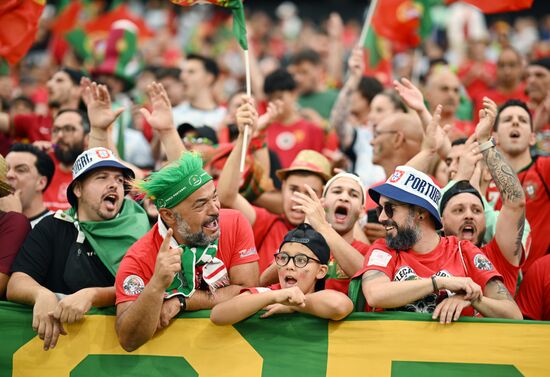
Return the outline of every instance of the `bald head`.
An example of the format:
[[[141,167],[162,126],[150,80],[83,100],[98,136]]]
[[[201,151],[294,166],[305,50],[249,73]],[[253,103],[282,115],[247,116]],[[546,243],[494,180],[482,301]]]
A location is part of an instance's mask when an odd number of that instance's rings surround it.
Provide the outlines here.
[[[423,136],[422,127],[420,121],[416,115],[404,113],[395,113],[387,117],[375,126],[374,137],[371,143],[373,146],[373,163],[380,164],[385,161],[393,160],[397,165],[404,164],[417,153],[419,152]]]
[[[459,104],[459,96],[460,82],[456,74],[446,67],[436,67],[430,75],[429,75],[425,89],[425,97],[429,104],[430,110],[433,113],[438,104],[443,105],[442,116],[447,117],[454,116]]]

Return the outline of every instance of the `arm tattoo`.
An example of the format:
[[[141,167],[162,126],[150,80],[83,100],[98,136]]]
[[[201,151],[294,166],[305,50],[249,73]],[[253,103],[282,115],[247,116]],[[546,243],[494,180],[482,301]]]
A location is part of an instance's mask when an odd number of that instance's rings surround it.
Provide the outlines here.
[[[510,202],[516,202],[520,200],[524,200],[524,192],[520,182],[516,174],[508,163],[496,148],[490,148],[482,152],[487,165],[503,199],[503,203]]]
[[[494,278],[488,283],[496,285],[496,295],[499,297],[496,299],[505,299],[509,301],[514,301],[513,297],[511,295],[508,290],[500,279],[496,279]]]
[[[335,129],[341,144],[346,150],[349,146],[348,143],[351,143],[353,129],[348,123],[347,121],[350,111],[351,96],[354,89],[349,85],[344,85],[341,90],[331,112],[330,123],[330,128]]]
[[[519,254],[522,250],[522,240],[524,232],[525,224],[525,214],[522,214],[517,223],[517,234],[516,239],[514,243],[515,247],[514,252],[514,256],[518,256]]]
[[[387,275],[382,272],[377,270],[370,270],[365,273],[362,279],[363,282],[366,282]]]

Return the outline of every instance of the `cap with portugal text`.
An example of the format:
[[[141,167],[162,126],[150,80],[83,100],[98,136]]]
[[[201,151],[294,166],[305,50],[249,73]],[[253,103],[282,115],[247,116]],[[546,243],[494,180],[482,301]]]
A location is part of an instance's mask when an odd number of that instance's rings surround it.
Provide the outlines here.
[[[123,165],[117,158],[112,151],[106,148],[96,147],[87,150],[80,154],[73,165],[72,172],[72,176],[73,178],[71,183],[67,188],[67,197],[70,204],[74,207],[77,203],[77,199],[73,192],[73,186],[78,179],[88,173],[99,168],[117,168],[121,170],[126,178],[131,179],[135,177],[134,172],[129,168]]]
[[[397,201],[421,207],[428,211],[431,215],[434,221],[436,229],[441,229],[442,225],[438,207],[441,196],[441,190],[428,175],[413,168],[408,166],[398,166],[392,175],[387,179],[385,183],[369,189],[369,196],[378,204],[381,195]]]

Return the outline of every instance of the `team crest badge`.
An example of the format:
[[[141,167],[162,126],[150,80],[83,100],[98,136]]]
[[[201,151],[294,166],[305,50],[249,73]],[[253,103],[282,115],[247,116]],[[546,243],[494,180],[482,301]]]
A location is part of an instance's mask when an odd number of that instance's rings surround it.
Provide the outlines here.
[[[525,186],[524,187],[525,192],[530,199],[534,199],[535,196],[537,191],[537,185],[532,182],[527,182]]]
[[[144,282],[141,277],[140,277],[136,275],[130,275],[125,278],[125,279],[123,283],[123,290],[126,295],[136,295],[141,294],[145,286]]]
[[[192,175],[188,180],[189,184],[193,186],[197,186],[201,184],[202,180],[201,176],[197,175]]]
[[[477,268],[481,270],[490,271],[494,270],[494,268],[492,264],[486,256],[482,254],[476,254],[474,258],[474,264]]]
[[[97,151],[96,149],[96,154],[99,158],[104,159],[109,158],[110,156],[110,154],[108,150],[104,149],[98,149]]]
[[[390,176],[389,181],[391,183],[395,183],[401,179],[404,176],[405,172],[400,170],[395,170],[395,172]]]

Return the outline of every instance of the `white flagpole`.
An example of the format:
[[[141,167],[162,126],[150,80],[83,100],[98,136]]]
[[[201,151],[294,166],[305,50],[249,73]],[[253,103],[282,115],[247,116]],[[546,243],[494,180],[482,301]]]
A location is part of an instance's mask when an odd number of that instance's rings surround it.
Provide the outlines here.
[[[373,16],[377,6],[378,0],[372,0],[370,4],[366,18],[364,23],[358,43],[359,46],[364,46],[366,37],[367,37],[368,30],[372,21]]]
[[[245,126],[243,142],[241,154],[240,167],[240,173],[244,173],[246,155],[247,153],[248,145],[250,134],[250,126]],[[246,86],[246,93],[248,97],[251,97],[251,89],[250,72],[249,51],[244,49],[245,64]]]

